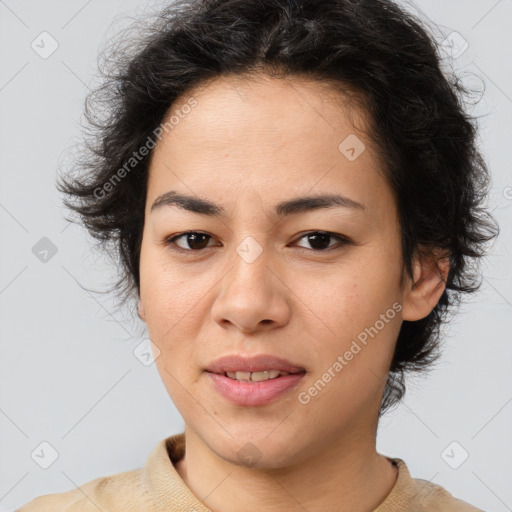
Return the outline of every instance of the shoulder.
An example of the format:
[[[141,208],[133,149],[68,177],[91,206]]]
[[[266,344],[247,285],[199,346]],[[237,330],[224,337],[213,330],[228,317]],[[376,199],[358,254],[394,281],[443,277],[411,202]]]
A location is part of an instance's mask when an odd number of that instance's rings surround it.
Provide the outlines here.
[[[393,458],[387,457],[398,466],[398,477],[395,486],[385,500],[374,512],[484,512],[484,511],[456,497],[441,486],[425,479],[413,478],[410,473],[406,463],[400,458]]]
[[[444,488],[431,482],[421,479],[413,479],[417,490],[417,494],[414,500],[414,505],[420,508],[418,509],[431,512],[485,512],[480,509],[454,496]]]
[[[141,509],[149,512],[153,510],[152,501],[144,484],[143,471],[138,469],[109,476],[97,478],[69,491],[55,494],[46,494],[35,498],[14,512],[96,512],[100,510],[109,510],[109,512],[124,512],[128,510]]]

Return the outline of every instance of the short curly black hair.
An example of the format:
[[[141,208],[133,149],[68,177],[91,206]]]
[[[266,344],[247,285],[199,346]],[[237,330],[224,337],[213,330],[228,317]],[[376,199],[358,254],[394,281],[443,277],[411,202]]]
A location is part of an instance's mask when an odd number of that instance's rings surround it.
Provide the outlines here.
[[[418,321],[404,321],[400,330],[378,416],[401,400],[405,391],[405,372],[426,370],[439,357],[440,327],[454,307],[460,304],[460,294],[476,292],[481,283],[477,265],[487,245],[500,231],[484,204],[490,183],[489,171],[477,146],[476,120],[465,111],[464,95],[468,92],[454,72],[443,71],[440,45],[419,18],[389,0],[179,0],[162,9],[138,38],[119,39],[104,54],[100,84],[86,99],[85,149],[74,164],[77,177],[58,177],[57,189],[68,196],[63,204],[79,214],[86,229],[114,259],[122,273],[114,288],[123,305],[128,298],[139,299],[139,265],[150,151],[127,170],[127,162],[156,132],[178,97],[216,77],[229,74],[242,78],[263,70],[273,77],[303,76],[331,85],[345,95],[350,90],[371,121],[367,136],[378,148],[385,174],[396,197],[401,228],[403,261],[410,276],[413,255],[420,253],[432,256],[439,248],[449,254],[450,268],[444,293],[430,315]]]

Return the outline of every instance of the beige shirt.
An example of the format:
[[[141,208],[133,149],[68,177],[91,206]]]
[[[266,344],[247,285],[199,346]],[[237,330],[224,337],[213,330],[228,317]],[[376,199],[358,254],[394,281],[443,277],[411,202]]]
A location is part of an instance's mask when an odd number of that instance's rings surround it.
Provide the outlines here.
[[[143,468],[95,479],[71,491],[40,496],[20,508],[16,512],[102,512],[211,512],[193,493],[180,476],[174,466],[185,454],[185,434],[181,433],[160,441],[152,452]],[[389,458],[398,468],[398,475],[396,483],[386,498],[373,512],[484,512],[455,497],[441,487],[426,480],[412,478],[404,461],[398,458]]]

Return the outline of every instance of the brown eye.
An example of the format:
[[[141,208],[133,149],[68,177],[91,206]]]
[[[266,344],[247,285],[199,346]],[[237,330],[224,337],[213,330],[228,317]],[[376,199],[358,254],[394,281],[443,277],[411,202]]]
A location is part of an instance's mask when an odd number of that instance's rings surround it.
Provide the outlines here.
[[[170,237],[165,240],[165,245],[170,247],[173,251],[192,254],[213,246],[214,245],[208,245],[208,241],[213,238],[209,235],[201,232],[190,231]],[[334,247],[335,249],[347,244],[351,241],[346,237],[329,232],[323,231],[313,231],[303,235],[299,240],[306,239],[312,248],[308,250],[315,252],[326,252]],[[330,243],[333,239],[339,242],[334,244]],[[181,245],[176,242],[179,240],[183,240]]]
[[[347,238],[333,233],[322,231],[316,231],[305,234],[298,240],[306,239],[313,249],[311,250],[323,252],[337,244],[331,244],[329,243],[332,238],[338,240],[339,245],[344,245],[350,242]]]
[[[174,250],[191,252],[201,250],[207,247],[208,239],[212,238],[211,236],[204,233],[191,231],[174,236],[166,240],[166,245],[173,245],[178,248],[173,248]],[[186,246],[183,247],[176,243],[176,241],[182,239],[183,239]]]

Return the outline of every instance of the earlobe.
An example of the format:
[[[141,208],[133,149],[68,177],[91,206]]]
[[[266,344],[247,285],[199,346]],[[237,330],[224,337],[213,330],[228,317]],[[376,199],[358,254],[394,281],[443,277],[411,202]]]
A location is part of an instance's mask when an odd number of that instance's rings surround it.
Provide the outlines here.
[[[428,316],[437,304],[443,293],[446,287],[446,282],[450,266],[449,258],[446,252],[438,252],[428,255],[424,254],[416,256],[413,262],[413,278],[408,280],[407,286],[404,293],[404,297],[402,315],[403,320],[416,321]]]
[[[141,320],[145,322],[146,321],[145,317],[145,313],[143,305],[141,300],[139,300],[138,305],[138,315]]]

